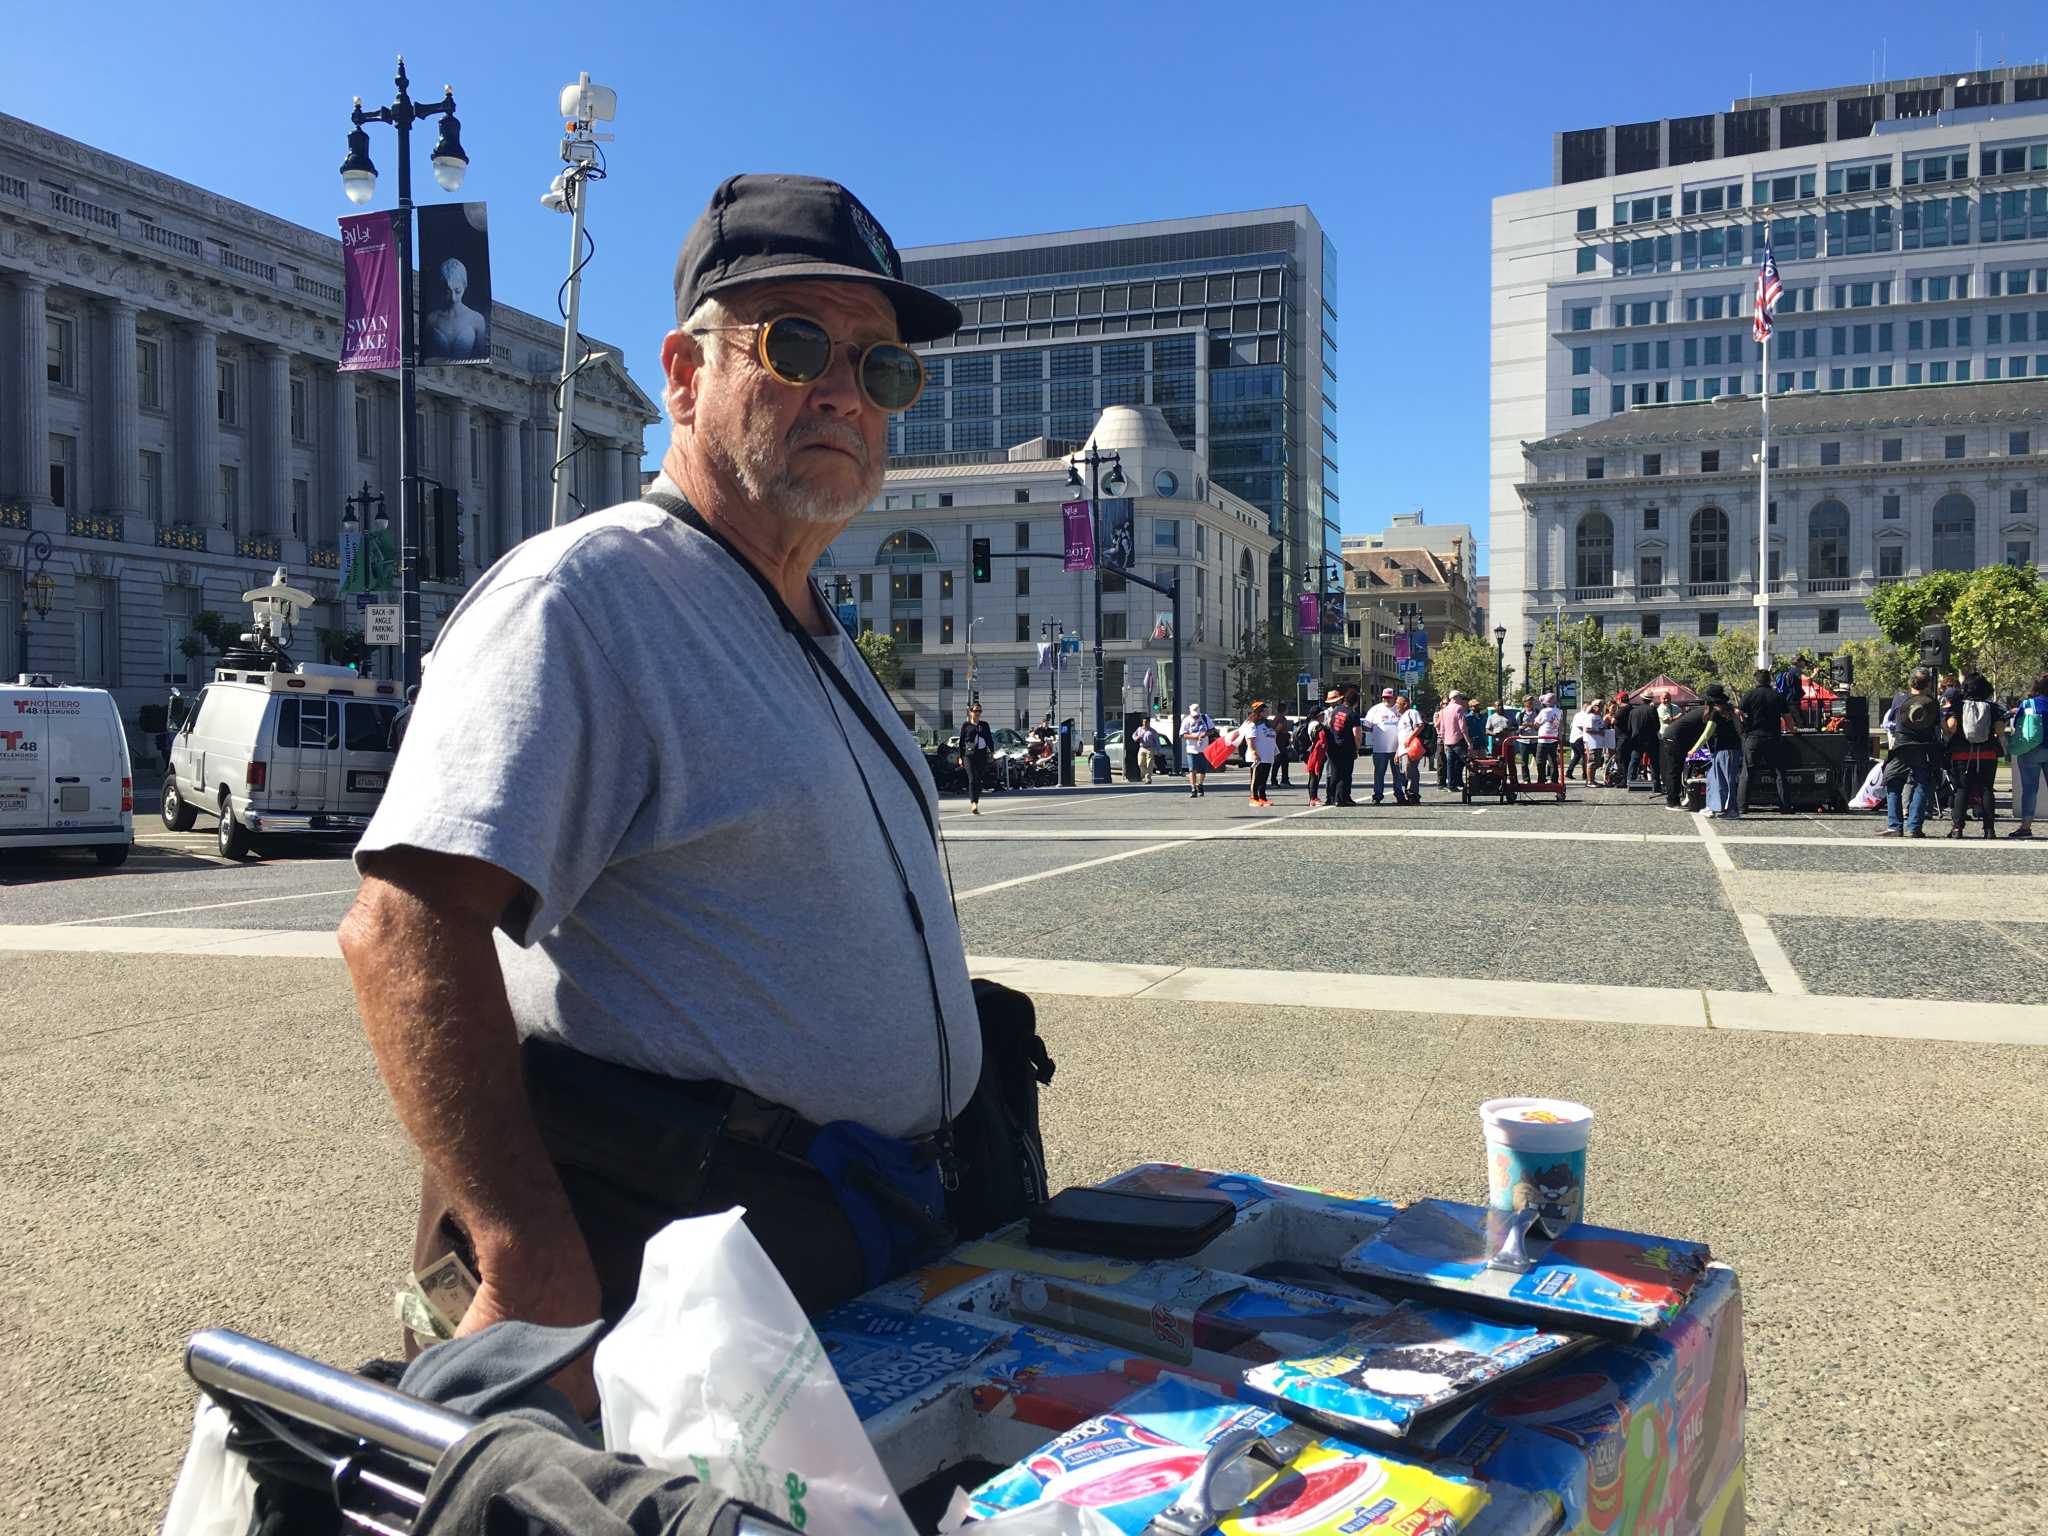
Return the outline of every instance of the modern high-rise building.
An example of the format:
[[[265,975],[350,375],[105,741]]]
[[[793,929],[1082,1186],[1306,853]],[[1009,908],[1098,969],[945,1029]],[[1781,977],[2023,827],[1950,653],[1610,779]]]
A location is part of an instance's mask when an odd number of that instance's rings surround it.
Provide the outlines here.
[[[907,469],[979,460],[1040,437],[1057,448],[1080,445],[1105,407],[1155,405],[1182,446],[1193,451],[1216,485],[1264,514],[1275,541],[1261,586],[1275,634],[1295,634],[1298,592],[1313,588],[1321,555],[1339,557],[1336,252],[1310,208],[1299,206],[912,248],[902,252],[907,279],[933,288],[962,306],[962,331],[924,350],[930,377],[927,392],[891,429],[891,464]],[[1304,661],[1326,675],[1330,664],[1310,643]]]
[[[1842,447],[1878,454],[1916,433],[1881,430],[1963,410],[1953,386],[2020,379],[2048,399],[2048,67],[2029,66],[1736,100],[1729,110],[1555,134],[1551,185],[1493,201],[1490,487],[1492,613],[1516,651],[1539,613],[1556,606],[1633,626],[1665,604],[1684,609],[1692,586],[1728,589],[1703,601],[1743,616],[1760,579],[1778,582],[1781,635],[1825,639],[1823,607],[1852,633],[1871,582],[1938,569],[1946,562],[1991,563],[2028,538],[2006,539],[2012,474],[2041,479],[2039,464],[1999,462],[1996,506],[1971,507],[1972,542],[1952,535],[1967,491],[1878,461],[1828,476]],[[1730,431],[1728,475],[1698,479],[1701,415],[1655,409],[1759,393],[1763,362],[1750,328],[1754,273],[1768,236],[1785,286],[1769,362],[1774,395],[1868,392],[1811,416],[1812,445],[1788,444],[1782,457],[1812,470],[1772,481],[1771,551],[1757,550],[1754,402]],[[1626,415],[1607,435],[1633,446],[1620,476],[1612,455],[1581,455],[1584,484],[1558,483],[1568,446],[1584,430]],[[1602,582],[1579,581],[1604,539],[1613,553],[1659,544],[1661,579],[1642,583],[1625,560]],[[1701,530],[1718,552],[1719,581],[1688,582],[1688,540]],[[1526,486],[1540,477],[1524,446],[1542,444],[1543,537]],[[1909,399],[1912,386],[1947,385],[1938,402]],[[1824,576],[1805,569],[1810,549],[1829,552]],[[1985,410],[2020,406],[2007,388]]]

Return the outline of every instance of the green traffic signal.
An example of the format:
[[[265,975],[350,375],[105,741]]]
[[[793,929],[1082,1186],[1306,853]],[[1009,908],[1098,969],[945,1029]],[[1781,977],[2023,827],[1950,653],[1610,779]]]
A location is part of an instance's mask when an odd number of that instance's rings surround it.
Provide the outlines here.
[[[991,541],[986,538],[977,538],[972,541],[972,556],[971,563],[972,581],[979,584],[985,584],[991,582]]]

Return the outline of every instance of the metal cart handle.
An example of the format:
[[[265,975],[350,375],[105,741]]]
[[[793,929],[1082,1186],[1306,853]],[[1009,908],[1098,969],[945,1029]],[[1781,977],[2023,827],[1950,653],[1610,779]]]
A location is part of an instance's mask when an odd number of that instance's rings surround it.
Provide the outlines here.
[[[1212,1494],[1216,1479],[1228,1468],[1245,1456],[1269,1444],[1268,1439],[1256,1429],[1241,1427],[1225,1434],[1211,1446],[1202,1464],[1177,1500],[1155,1517],[1148,1527],[1146,1536],[1198,1536],[1214,1526],[1221,1512],[1212,1508]]]

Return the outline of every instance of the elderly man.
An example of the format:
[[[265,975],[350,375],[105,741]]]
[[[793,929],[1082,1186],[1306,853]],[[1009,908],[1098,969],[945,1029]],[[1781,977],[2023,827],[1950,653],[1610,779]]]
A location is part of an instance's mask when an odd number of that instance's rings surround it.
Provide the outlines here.
[[[894,245],[843,186],[797,176],[738,176],[723,183],[684,243],[675,278],[677,326],[662,342],[670,438],[654,493],[526,541],[482,577],[447,621],[384,803],[356,854],[365,882],[340,934],[367,1032],[398,1113],[426,1165],[416,1265],[456,1252],[480,1282],[460,1331],[512,1317],[559,1324],[620,1315],[634,1294],[645,1239],[679,1215],[744,1205],[747,1223],[808,1309],[857,1293],[942,1236],[940,1185],[958,1174],[951,1125],[977,1086],[983,1050],[976,1003],[934,838],[936,799],[920,752],[809,577],[819,554],[882,487],[888,417],[916,399],[924,374],[906,343],[950,334],[960,319],[952,303],[902,281]],[[768,698],[785,739],[807,744],[802,776],[744,773],[733,723],[756,717]]]
[[[1437,787],[1462,792],[1464,781],[1464,765],[1471,745],[1468,724],[1466,696],[1460,690],[1453,690],[1435,718],[1439,747]]]

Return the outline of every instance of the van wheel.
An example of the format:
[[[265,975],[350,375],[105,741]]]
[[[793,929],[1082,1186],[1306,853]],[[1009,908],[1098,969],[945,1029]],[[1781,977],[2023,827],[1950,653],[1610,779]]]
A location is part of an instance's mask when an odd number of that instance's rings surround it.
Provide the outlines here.
[[[166,828],[177,833],[190,830],[194,824],[197,812],[193,807],[184,802],[176,787],[175,779],[167,778],[164,784],[161,805],[161,818]]]
[[[100,864],[105,867],[117,867],[125,863],[129,855],[131,845],[125,844],[95,845],[94,852]]]
[[[218,847],[221,857],[240,862],[249,858],[252,850],[252,840],[248,831],[234,818],[230,803],[223,799],[219,813],[218,836]]]

